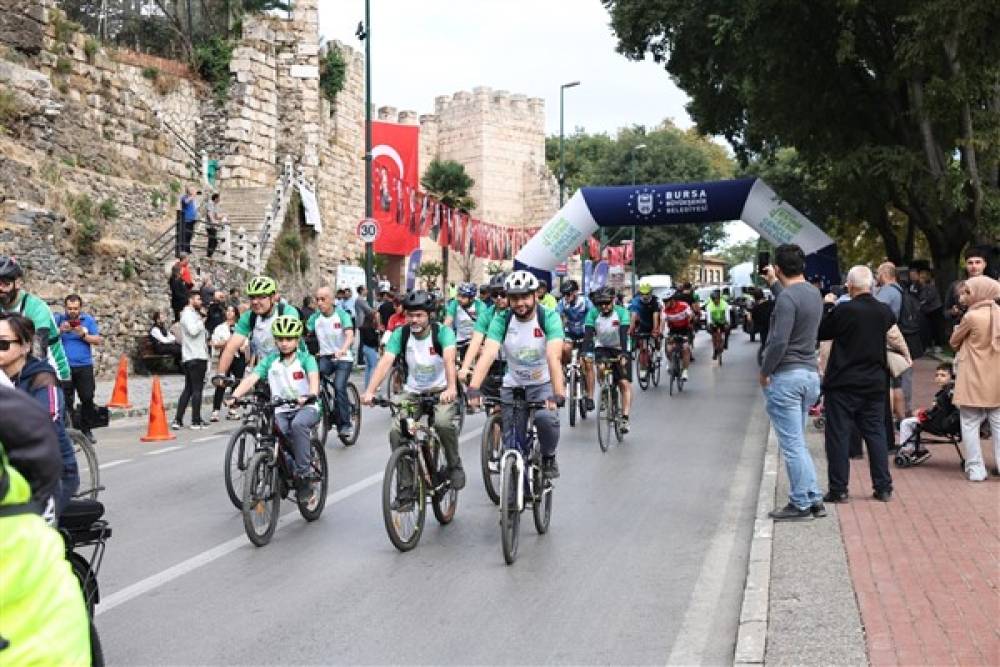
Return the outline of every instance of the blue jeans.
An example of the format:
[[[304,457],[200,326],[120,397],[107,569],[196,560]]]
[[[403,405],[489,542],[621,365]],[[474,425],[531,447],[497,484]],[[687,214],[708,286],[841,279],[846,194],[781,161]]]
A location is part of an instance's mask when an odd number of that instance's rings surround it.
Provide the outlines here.
[[[772,374],[769,386],[764,389],[767,411],[778,439],[780,449],[784,459],[790,484],[789,501],[799,509],[806,509],[823,498],[817,483],[815,467],[805,440],[805,427],[809,407],[814,404],[820,393],[819,376],[814,370],[793,369]]]
[[[343,360],[335,360],[328,356],[319,356],[319,373],[325,378],[332,376],[335,392],[335,421],[339,430],[351,424],[350,405],[347,393],[347,386],[354,362]]]
[[[377,366],[379,357],[377,348],[365,345],[361,345],[361,351],[365,360],[365,370],[364,385],[367,389],[374,369]]]

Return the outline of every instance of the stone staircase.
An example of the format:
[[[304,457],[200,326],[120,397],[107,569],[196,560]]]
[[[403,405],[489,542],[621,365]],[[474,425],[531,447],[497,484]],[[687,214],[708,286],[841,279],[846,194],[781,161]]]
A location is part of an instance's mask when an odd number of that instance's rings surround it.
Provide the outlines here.
[[[249,243],[259,241],[265,222],[265,217],[275,198],[275,189],[271,187],[232,187],[228,188],[223,186],[219,192],[220,197],[219,210],[229,221],[234,244],[239,242],[241,233]]]

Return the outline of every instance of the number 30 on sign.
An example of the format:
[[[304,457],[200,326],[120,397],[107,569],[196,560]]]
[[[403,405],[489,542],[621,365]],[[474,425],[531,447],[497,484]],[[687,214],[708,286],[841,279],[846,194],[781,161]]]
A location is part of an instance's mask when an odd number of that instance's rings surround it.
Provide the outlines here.
[[[380,232],[379,222],[372,218],[365,218],[358,224],[357,231],[358,238],[363,242],[367,243],[371,243],[377,240]]]

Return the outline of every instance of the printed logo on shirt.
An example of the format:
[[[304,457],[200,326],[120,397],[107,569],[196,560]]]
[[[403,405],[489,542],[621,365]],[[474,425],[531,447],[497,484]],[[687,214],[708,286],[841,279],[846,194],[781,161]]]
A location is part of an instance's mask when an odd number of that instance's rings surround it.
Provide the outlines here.
[[[543,331],[539,327],[535,327],[534,330],[534,337],[536,338],[540,338],[544,337]]]
[[[433,356],[437,356],[437,352],[433,345],[428,350],[429,355]]]
[[[295,371],[292,376],[294,380],[301,380],[305,378],[305,374],[303,371],[299,370],[300,371]]]
[[[621,326],[618,318],[613,318],[611,321],[612,326],[617,327]]]
[[[333,323],[333,328],[336,329],[341,329],[342,327],[342,325],[340,321],[337,321]]]

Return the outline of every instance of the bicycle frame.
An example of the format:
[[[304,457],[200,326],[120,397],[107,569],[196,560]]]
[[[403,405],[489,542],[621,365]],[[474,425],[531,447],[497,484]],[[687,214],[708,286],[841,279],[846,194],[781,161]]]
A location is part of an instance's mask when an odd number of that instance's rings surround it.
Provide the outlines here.
[[[525,480],[527,469],[525,462],[525,453],[531,466],[535,466],[534,460],[538,451],[538,439],[534,419],[536,408],[529,406],[525,400],[515,398],[513,402],[513,419],[518,423],[518,411],[527,410],[526,421],[527,427],[522,439],[516,428],[514,432],[514,446],[505,449],[500,459],[501,478],[499,486],[503,490],[505,482],[503,475],[504,465],[509,456],[513,458],[513,467],[518,476],[517,493],[517,509],[520,513],[525,507]],[[528,490],[533,499],[535,496],[533,475],[527,475]]]
[[[433,448],[441,448],[440,439],[434,431],[432,424],[436,402],[421,396],[419,403],[399,406],[390,405],[394,417],[399,417],[400,435],[405,447],[411,448],[416,453],[420,474],[425,483],[425,487],[433,494],[438,492],[446,483],[435,484],[431,474],[431,464],[433,460]],[[400,412],[406,413],[400,416]]]

